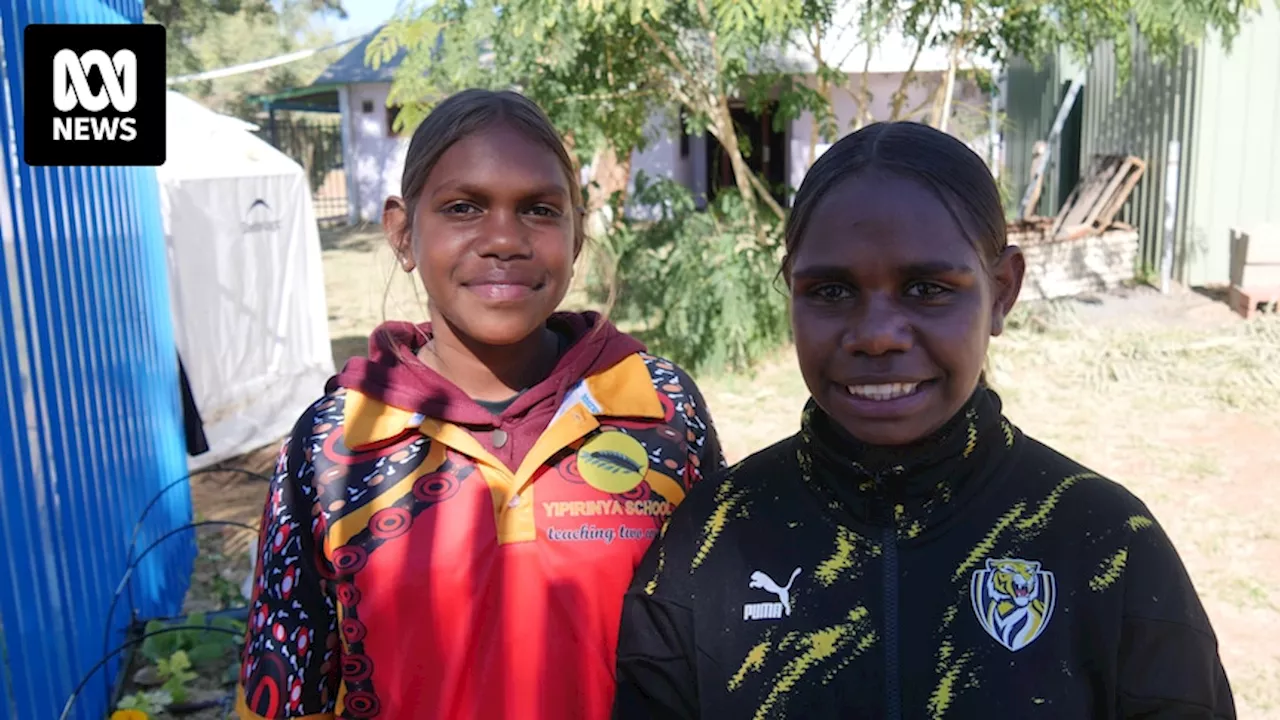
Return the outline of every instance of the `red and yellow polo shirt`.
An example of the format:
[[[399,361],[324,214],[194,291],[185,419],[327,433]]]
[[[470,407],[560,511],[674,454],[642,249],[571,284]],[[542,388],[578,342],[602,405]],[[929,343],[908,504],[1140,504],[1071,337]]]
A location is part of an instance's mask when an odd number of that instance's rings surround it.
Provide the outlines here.
[[[720,447],[696,386],[671,362],[638,352],[578,382],[564,395],[555,415],[516,468],[507,467],[477,439],[475,429],[399,409],[350,389],[337,389],[308,410],[282,452],[265,509],[260,558],[239,688],[238,711],[242,718],[522,718],[537,719],[608,718],[613,697],[615,648],[623,594],[639,561],[667,517],[701,475],[723,465]]]

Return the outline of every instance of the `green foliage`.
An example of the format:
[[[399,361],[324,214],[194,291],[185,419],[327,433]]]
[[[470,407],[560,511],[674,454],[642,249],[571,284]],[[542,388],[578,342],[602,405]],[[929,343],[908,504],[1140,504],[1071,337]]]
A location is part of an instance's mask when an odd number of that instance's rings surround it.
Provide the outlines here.
[[[652,81],[638,33],[628,36],[612,33],[609,25],[578,5],[550,0],[520,0],[512,3],[489,0],[444,0],[394,18],[369,45],[365,60],[376,68],[404,48],[408,54],[397,69],[388,102],[402,107],[396,123],[400,129],[414,128],[441,99],[464,88],[517,89],[540,105],[563,134],[571,138],[580,161],[588,162],[603,143],[627,151],[645,144],[645,124],[652,108],[661,103],[659,88]]]
[[[1013,57],[1042,58],[1062,47],[1084,60],[1100,45],[1113,42],[1122,74],[1127,68],[1139,41],[1160,59],[1173,60],[1186,45],[1203,40],[1209,33],[1219,33],[1228,43],[1238,33],[1242,23],[1261,8],[1260,0],[868,0],[866,13],[875,15],[881,23],[900,28],[908,38],[936,47],[957,47],[961,58],[985,57],[1000,65]]]
[[[654,209],[659,216],[653,221],[627,221],[608,239],[607,248],[621,271],[614,316],[618,321],[644,324],[648,329],[639,333],[654,351],[670,358],[692,372],[745,368],[786,341],[789,333],[786,298],[777,279],[782,243],[780,224],[769,224],[762,235],[751,224],[741,196],[724,190],[704,213],[697,210],[690,191],[669,179],[650,180],[642,174],[636,179],[635,205]]]
[[[316,24],[315,19],[332,14],[346,16],[338,0],[147,0],[146,5],[147,20],[166,24],[168,48],[168,74],[172,76],[232,66],[331,43],[336,39],[328,29]],[[218,79],[184,83],[174,88],[216,110],[252,119],[261,109],[249,101],[249,96],[305,86],[349,47],[323,51],[303,60],[262,70]]]
[[[191,672],[192,664],[186,652],[180,650],[175,652],[169,657],[158,660],[157,665],[158,674],[163,681],[162,689],[170,695],[174,702],[181,703],[186,701],[188,697],[187,684],[198,677],[197,673]]]
[[[241,645],[245,623],[227,618],[218,618],[207,621],[203,614],[194,614],[183,620],[169,625],[156,619],[148,623],[143,631],[148,634],[168,628],[182,628],[149,637],[141,645],[141,654],[153,663],[172,658],[177,653],[182,652],[189,661],[198,666],[212,665],[223,661]],[[203,629],[207,627],[220,628],[212,631]]]
[[[137,710],[143,712],[149,716],[155,716],[165,709],[175,701],[172,694],[165,689],[160,690],[144,691],[130,694],[123,696],[117,705],[116,710]]]

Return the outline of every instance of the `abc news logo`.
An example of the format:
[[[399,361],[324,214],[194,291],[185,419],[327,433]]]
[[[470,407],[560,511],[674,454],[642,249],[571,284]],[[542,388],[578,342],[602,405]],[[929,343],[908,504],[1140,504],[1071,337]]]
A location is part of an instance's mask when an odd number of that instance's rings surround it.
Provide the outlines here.
[[[27,25],[24,36],[24,159],[32,166],[161,165],[165,158],[165,29],[158,25],[52,25]]]

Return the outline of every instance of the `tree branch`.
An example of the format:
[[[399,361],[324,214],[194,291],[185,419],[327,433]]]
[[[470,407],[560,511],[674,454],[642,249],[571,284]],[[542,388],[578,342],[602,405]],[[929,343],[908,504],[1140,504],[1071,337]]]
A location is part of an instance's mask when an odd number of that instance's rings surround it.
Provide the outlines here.
[[[764,185],[755,172],[747,169],[748,178],[755,189],[761,198],[774,214],[781,220],[785,219],[785,211],[773,197],[771,192]]]
[[[920,37],[911,61],[903,77],[898,89],[892,97],[892,111],[891,120],[899,120],[902,105],[906,99],[907,90],[915,74],[915,68],[922,53],[932,35],[932,29],[940,10],[939,6],[935,5],[928,21],[925,33]]]
[[[544,102],[549,106],[553,106],[570,102],[593,100],[606,100],[632,98],[653,95],[658,91],[654,89],[640,89],[642,90],[590,93],[557,97]]]
[[[697,88],[699,84],[697,80],[685,66],[676,53],[669,47],[649,24],[642,18],[639,23],[642,29],[658,47],[661,52],[665,55],[672,66],[686,81],[691,88]],[[693,105],[689,96],[683,93],[677,88],[673,87],[672,91],[678,95],[684,95],[680,99],[688,104]]]

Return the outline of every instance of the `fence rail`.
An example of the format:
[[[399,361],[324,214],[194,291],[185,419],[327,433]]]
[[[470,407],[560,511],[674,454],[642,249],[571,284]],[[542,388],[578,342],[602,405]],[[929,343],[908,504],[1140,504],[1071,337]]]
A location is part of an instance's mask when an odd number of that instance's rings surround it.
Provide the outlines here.
[[[349,198],[344,167],[340,118],[325,118],[272,116],[260,125],[257,135],[303,166],[307,173],[312,192],[314,208],[318,222],[324,224],[343,223],[348,219]]]

